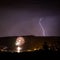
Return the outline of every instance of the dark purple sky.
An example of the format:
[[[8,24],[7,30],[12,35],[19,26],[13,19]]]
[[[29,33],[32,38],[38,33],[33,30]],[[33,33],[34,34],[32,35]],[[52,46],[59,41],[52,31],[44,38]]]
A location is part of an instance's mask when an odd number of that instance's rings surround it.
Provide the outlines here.
[[[56,6],[58,6],[56,3],[55,6],[52,2],[52,5],[48,3],[48,4],[39,2],[37,3],[38,2],[30,3],[32,2],[28,3],[18,3],[10,1],[9,1],[6,3],[7,2],[0,4],[0,37],[3,36],[15,36],[28,35],[43,36],[44,36],[43,33],[43,31],[41,27],[42,24],[45,33],[45,36],[56,36],[60,36],[60,8]],[[40,26],[39,21],[40,22],[41,24]],[[40,21],[41,20],[41,22]]]

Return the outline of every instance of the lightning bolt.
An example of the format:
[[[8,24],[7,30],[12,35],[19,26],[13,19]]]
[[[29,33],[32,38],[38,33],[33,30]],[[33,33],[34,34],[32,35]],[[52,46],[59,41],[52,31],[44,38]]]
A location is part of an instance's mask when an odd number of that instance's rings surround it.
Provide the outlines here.
[[[44,28],[41,23],[43,19],[44,18],[40,18],[39,23],[40,26],[42,30],[43,36],[45,36],[45,32]]]

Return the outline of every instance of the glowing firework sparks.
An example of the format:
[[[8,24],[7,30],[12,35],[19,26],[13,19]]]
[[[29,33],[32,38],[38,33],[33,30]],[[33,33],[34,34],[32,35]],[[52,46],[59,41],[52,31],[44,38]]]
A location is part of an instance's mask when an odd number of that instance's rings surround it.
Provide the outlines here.
[[[44,18],[40,18],[39,22],[39,26],[40,24],[42,31],[44,37],[45,35],[45,31],[41,23],[41,22],[43,19]]]
[[[16,40],[16,46],[20,46],[24,44],[25,42],[24,38],[22,37],[18,37]]]
[[[22,46],[25,42],[24,38],[22,37],[18,37],[16,40],[16,44],[15,42],[16,48],[16,52],[19,52],[17,53],[21,52],[22,48]]]

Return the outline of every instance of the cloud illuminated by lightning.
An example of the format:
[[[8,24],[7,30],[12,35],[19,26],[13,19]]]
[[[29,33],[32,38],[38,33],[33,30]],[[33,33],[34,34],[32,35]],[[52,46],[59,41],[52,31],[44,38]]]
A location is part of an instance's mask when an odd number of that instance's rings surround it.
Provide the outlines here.
[[[40,18],[39,23],[40,26],[42,30],[43,36],[45,36],[45,32],[44,28],[41,23],[43,19],[44,18]]]

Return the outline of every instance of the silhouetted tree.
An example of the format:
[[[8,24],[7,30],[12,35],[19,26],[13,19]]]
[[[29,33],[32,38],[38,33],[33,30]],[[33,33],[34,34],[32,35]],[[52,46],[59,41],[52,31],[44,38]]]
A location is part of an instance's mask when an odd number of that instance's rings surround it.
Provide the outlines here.
[[[47,42],[44,42],[43,47],[44,50],[48,50],[49,46],[48,46]]]

